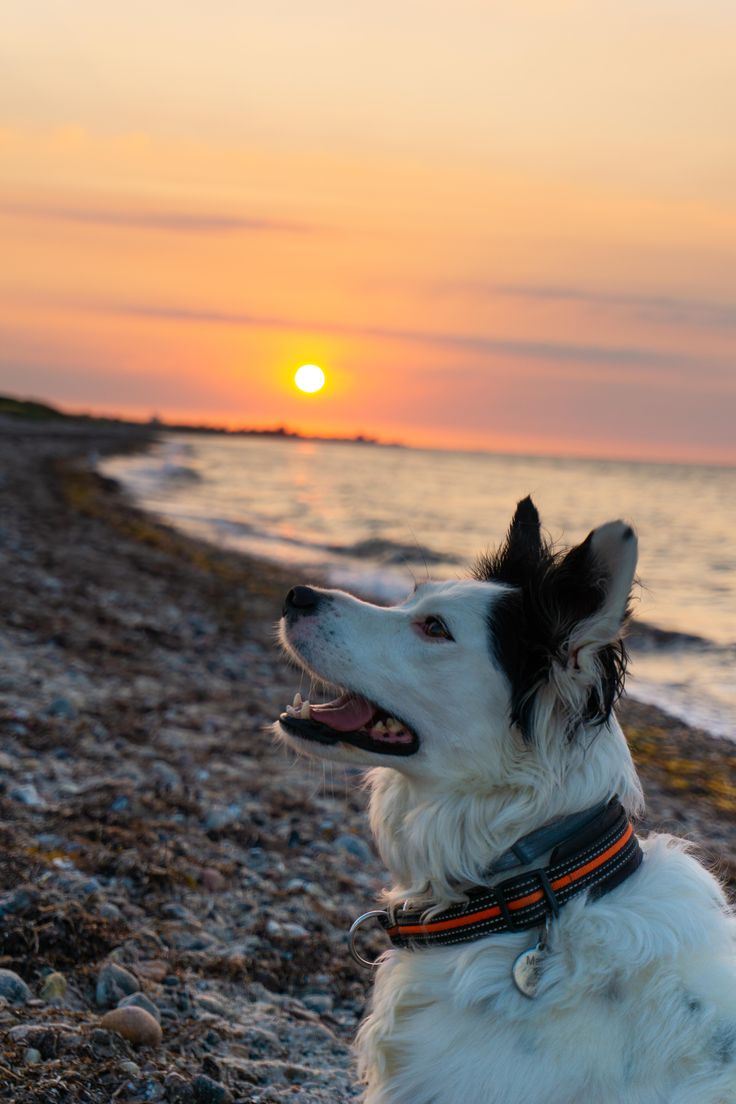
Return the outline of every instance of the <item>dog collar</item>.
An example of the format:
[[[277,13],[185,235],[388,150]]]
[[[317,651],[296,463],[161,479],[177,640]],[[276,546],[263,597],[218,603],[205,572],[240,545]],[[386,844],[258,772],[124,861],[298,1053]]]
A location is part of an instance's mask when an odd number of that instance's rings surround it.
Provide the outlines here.
[[[350,931],[350,952],[362,965],[373,965],[355,951],[354,933],[368,918],[377,918],[394,947],[411,950],[469,942],[489,935],[540,928],[574,896],[587,891],[594,897],[602,896],[630,876],[641,864],[643,853],[627,815],[617,797],[613,797],[598,813],[592,810],[578,816],[578,826],[553,848],[548,866],[535,868],[496,884],[473,887],[466,893],[466,900],[426,919],[430,906],[371,911],[356,920]],[[545,829],[531,835],[539,842]]]

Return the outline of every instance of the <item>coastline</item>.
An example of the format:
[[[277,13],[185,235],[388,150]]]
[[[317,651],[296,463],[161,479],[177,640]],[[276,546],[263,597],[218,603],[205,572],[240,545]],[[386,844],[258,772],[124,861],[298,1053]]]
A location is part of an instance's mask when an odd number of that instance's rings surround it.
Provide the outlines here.
[[[295,571],[216,548],[163,525],[133,506],[112,482],[91,471],[87,458],[146,446],[150,432],[55,425],[26,426],[3,420],[0,426],[0,878],[0,967],[18,972],[32,992],[19,1005],[0,1000],[0,1096],[20,1104],[41,1104],[60,1082],[94,1104],[111,1098],[195,1101],[198,1076],[222,1087],[221,1099],[270,1104],[358,1099],[348,1046],[364,1007],[370,979],[348,957],[346,931],[354,916],[372,906],[383,884],[383,869],[370,848],[362,791],[336,775],[334,795],[320,769],[291,762],[265,731],[298,686],[273,645],[273,626]],[[626,698],[619,711],[646,788],[648,811],[643,826],[686,835],[735,888],[736,745],[680,723],[653,707]],[[163,1043],[139,1050],[99,1025],[107,1006],[96,998],[100,971],[112,959],[124,967],[162,1015]],[[51,970],[65,975],[66,993],[50,1000],[39,996]],[[368,936],[365,946],[380,952],[381,939]],[[28,1065],[29,1049],[41,1057]]]

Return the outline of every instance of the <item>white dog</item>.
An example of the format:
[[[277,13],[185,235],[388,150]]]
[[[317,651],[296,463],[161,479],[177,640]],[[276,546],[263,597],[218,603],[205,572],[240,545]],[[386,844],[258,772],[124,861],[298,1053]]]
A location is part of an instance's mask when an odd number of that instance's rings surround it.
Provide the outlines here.
[[[368,1104],[734,1104],[736,1100],[736,928],[719,885],[679,842],[662,835],[638,841],[628,820],[642,808],[641,788],[613,705],[622,684],[625,656],[620,640],[636,564],[636,538],[620,520],[603,525],[567,554],[554,553],[542,540],[536,508],[528,498],[519,504],[505,543],[497,553],[482,558],[468,581],[422,584],[401,605],[382,609],[339,591],[297,587],[288,594],[280,629],[284,647],[303,669],[341,690],[335,701],[319,706],[296,701],[276,724],[280,736],[300,753],[369,768],[371,828],[394,881],[380,918],[393,946],[378,963],[371,1010],[358,1035],[358,1055]]]

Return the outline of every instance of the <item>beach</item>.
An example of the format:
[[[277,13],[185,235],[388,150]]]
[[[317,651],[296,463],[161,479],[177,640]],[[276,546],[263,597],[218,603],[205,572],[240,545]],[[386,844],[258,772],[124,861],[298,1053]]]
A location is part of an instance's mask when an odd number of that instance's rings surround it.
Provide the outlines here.
[[[267,729],[300,686],[300,677],[283,663],[273,637],[283,595],[301,576],[295,571],[214,547],[162,525],[131,504],[113,481],[96,474],[93,465],[100,456],[147,447],[147,432],[7,422],[0,427],[0,1096],[21,1104],[74,1101],[291,1102],[310,1104],[358,1099],[349,1045],[365,1007],[371,977],[348,956],[346,931],[356,915],[374,906],[386,878],[370,842],[359,776],[300,762],[274,743]],[[736,883],[736,744],[689,727],[654,708],[625,698],[619,712],[640,769],[649,806],[641,831],[654,828],[684,835],[733,888]],[[123,1037],[101,1020],[125,997],[160,1021],[161,1037],[148,1046]],[[381,937],[366,934],[363,950],[380,953]]]

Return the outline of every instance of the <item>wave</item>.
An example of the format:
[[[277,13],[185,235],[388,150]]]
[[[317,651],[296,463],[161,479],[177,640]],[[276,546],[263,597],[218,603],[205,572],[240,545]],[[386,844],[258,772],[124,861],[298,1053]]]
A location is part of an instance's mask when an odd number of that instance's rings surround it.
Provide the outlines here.
[[[666,629],[644,621],[632,621],[625,640],[632,649],[643,652],[659,652],[683,650],[717,653],[727,656],[733,655],[736,659],[736,643],[720,643],[701,635],[682,631]]]
[[[376,537],[361,539],[349,545],[326,545],[326,550],[334,554],[377,561],[390,565],[401,565],[407,563],[428,564],[458,564],[462,562],[458,557],[449,553],[436,551],[420,545],[393,541],[385,538]]]

